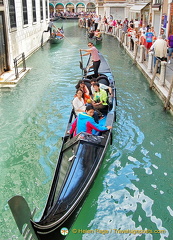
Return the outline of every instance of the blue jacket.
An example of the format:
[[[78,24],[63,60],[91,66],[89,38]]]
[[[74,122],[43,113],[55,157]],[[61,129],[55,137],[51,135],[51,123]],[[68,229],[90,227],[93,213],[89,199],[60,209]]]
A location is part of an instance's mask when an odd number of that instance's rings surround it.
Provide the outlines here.
[[[90,116],[85,113],[80,113],[73,123],[72,123],[70,131],[70,134],[74,133],[74,136],[81,132],[86,132],[90,134],[92,134],[92,131],[93,129],[97,131],[104,131],[108,130],[108,128],[101,125],[102,124],[98,124],[94,121],[93,117]]]

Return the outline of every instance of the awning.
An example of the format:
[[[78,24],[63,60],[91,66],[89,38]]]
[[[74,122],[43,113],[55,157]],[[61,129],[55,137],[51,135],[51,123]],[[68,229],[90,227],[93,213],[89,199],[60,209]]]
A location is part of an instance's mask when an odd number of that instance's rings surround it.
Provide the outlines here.
[[[152,7],[153,10],[160,11],[161,7],[161,4],[153,4]]]
[[[142,4],[138,5],[140,4],[136,4],[130,8],[130,11],[133,12],[139,12],[149,3],[146,3]]]

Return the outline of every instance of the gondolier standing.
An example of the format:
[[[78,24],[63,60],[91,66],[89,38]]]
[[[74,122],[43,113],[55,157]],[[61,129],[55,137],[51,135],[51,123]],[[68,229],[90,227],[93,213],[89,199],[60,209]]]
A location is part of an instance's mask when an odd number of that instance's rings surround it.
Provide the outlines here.
[[[84,51],[88,53],[86,53],[81,55],[81,56],[85,56],[91,54],[92,61],[93,63],[94,73],[94,77],[97,78],[98,76],[98,71],[100,64],[101,60],[100,62],[100,56],[99,56],[97,48],[92,44],[94,43],[89,42],[88,45],[89,48],[90,46],[90,49],[80,49],[80,51]]]
[[[53,23],[53,19],[52,18],[48,24],[48,26],[47,30],[43,31],[45,32],[49,32],[50,30],[50,37],[52,33],[52,27],[56,28]]]

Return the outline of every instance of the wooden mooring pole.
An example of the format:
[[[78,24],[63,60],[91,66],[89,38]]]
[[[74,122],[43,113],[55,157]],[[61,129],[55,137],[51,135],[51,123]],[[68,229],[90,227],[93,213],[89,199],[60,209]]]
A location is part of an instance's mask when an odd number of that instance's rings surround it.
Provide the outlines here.
[[[171,95],[173,87],[173,76],[171,82],[171,83],[168,94],[165,104],[164,108],[165,110],[168,109],[170,102]]]
[[[156,63],[154,70],[153,76],[150,82],[150,88],[152,88],[156,74],[157,72],[159,60],[157,58]]]
[[[138,52],[138,45],[135,41],[134,49],[135,51],[134,55],[134,59],[133,64],[136,64],[138,62],[136,60]]]

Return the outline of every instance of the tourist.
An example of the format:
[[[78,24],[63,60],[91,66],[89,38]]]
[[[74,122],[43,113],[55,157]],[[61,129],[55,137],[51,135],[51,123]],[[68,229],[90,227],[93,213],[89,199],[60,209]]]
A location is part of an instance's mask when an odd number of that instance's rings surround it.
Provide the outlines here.
[[[93,100],[92,104],[96,110],[98,110],[102,112],[108,108],[108,102],[107,104],[108,98],[106,91],[100,88],[99,83],[94,83],[93,86],[94,89]]]
[[[92,134],[92,130],[101,131],[106,131],[112,128],[111,126],[107,126],[107,127],[100,125],[102,124],[97,124],[94,120],[93,116],[94,114],[94,109],[92,105],[88,105],[86,108],[86,109],[85,113],[80,113],[73,123],[72,123],[70,131],[70,134],[74,134],[72,135],[74,136],[82,132],[86,132],[87,133]]]
[[[171,63],[171,59],[173,51],[173,35],[169,35],[168,40],[168,64],[170,64]]]
[[[85,112],[86,108],[84,101],[83,97],[82,99],[83,91],[80,89],[79,88],[76,92],[75,98],[73,99],[72,104],[76,115],[77,115],[81,112]]]
[[[129,27],[134,28],[134,23],[132,18],[129,23]]]
[[[137,33],[139,29],[140,23],[138,20],[139,19],[135,19],[134,23],[134,27],[136,32]]]
[[[162,39],[165,40],[166,40],[165,30],[162,28],[160,30],[160,36],[162,36]]]
[[[82,80],[80,80],[76,86],[76,89],[78,89],[82,90],[83,94],[82,96],[84,100],[84,103],[86,103],[89,98],[90,100],[90,95],[88,87],[86,86],[84,81]]]
[[[147,54],[152,45],[154,35],[152,31],[151,33],[151,28],[148,28],[148,29],[145,35],[146,39],[146,44]]]
[[[100,64],[101,60],[100,62],[100,56],[99,56],[97,48],[93,45],[94,44],[90,42],[89,41],[88,46],[91,49],[82,49],[79,51],[84,51],[88,53],[82,54],[80,55],[83,56],[89,55],[91,54],[92,61],[93,63],[94,73],[94,77],[97,78],[98,76],[98,71]]]
[[[139,30],[141,33],[141,35],[145,36],[146,32],[147,32],[147,28],[146,28],[145,24],[142,24],[142,26]]]
[[[98,15],[95,15],[94,20],[93,18],[94,22],[94,30],[96,31],[99,23],[99,19]]]
[[[162,61],[165,61],[167,57],[167,43],[163,38],[164,36],[159,35],[158,38],[153,44],[150,49],[150,51],[154,50],[154,55],[155,53],[154,60],[154,67],[157,59],[158,59]]]
[[[112,97],[112,88],[102,83],[99,83],[100,90],[101,89],[103,89],[109,91],[109,93]],[[95,83],[98,83],[97,79],[91,79],[90,84],[91,82],[91,91],[93,96],[95,92],[95,90],[93,86]]]
[[[100,38],[101,36],[101,34],[100,29],[98,29],[94,32],[94,36],[97,38]]]
[[[94,36],[94,30],[90,30],[88,34],[89,39],[90,38],[93,38]]]
[[[111,18],[108,22],[108,32],[112,32],[113,24],[113,20]]]

